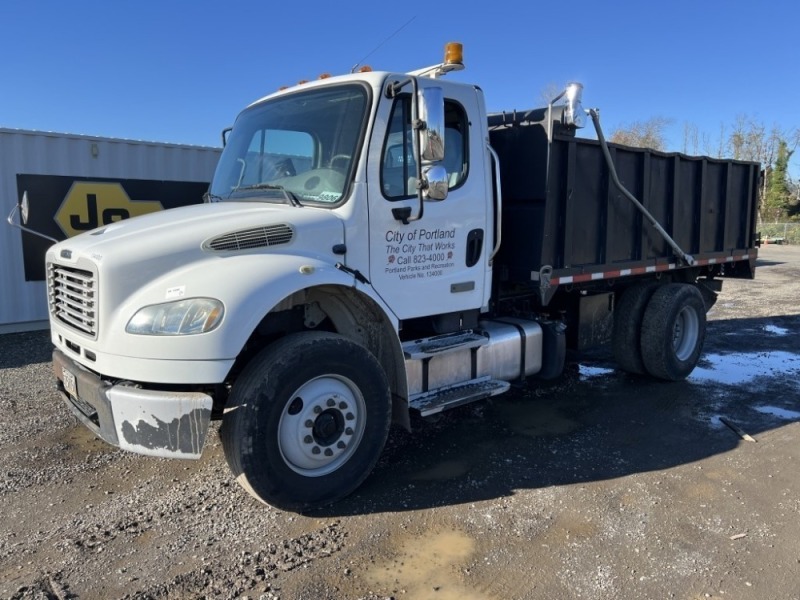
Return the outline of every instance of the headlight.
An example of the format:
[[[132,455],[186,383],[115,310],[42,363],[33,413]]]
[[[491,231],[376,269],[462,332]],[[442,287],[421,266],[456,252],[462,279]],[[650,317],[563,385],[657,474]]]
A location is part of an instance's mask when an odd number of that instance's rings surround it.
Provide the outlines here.
[[[126,327],[126,332],[134,334],[149,335],[191,335],[209,332],[216,328],[222,319],[224,311],[223,304],[218,300],[210,298],[196,298],[148,306],[141,309],[132,317]]]

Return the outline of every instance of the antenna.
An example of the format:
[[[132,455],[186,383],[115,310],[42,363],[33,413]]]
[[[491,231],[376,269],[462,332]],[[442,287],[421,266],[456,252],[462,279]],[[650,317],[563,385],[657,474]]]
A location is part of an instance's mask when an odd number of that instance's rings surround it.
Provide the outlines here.
[[[399,28],[381,42],[371,51],[357,62],[351,69],[350,73],[355,73],[356,69],[368,58],[373,54],[391,39],[411,23],[416,17],[415,15]]]

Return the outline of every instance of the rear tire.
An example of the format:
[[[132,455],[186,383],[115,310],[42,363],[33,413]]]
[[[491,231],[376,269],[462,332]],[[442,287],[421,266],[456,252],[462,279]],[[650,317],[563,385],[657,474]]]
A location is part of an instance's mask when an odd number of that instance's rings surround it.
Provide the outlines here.
[[[621,369],[632,374],[645,375],[647,371],[642,356],[641,341],[642,321],[649,301],[659,284],[650,282],[636,284],[624,292],[615,308],[612,338],[612,347],[615,360]]]
[[[699,360],[706,332],[706,316],[705,305],[699,291],[691,284],[672,283],[658,288],[653,294],[647,306],[642,323],[641,345],[643,362],[647,370],[652,376],[669,381],[683,380],[692,372]]]
[[[366,348],[340,335],[322,332],[305,332],[286,337],[266,348],[250,362],[234,385],[222,424],[221,436],[227,461],[239,484],[258,500],[285,510],[311,509],[329,504],[354,491],[371,472],[384,446],[390,425],[391,401],[387,379],[379,363]]]

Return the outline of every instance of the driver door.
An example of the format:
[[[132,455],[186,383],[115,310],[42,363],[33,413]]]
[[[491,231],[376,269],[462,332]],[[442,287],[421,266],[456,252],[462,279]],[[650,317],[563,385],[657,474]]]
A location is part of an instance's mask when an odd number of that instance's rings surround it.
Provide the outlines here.
[[[491,251],[491,228],[487,228],[487,184],[483,162],[485,155],[480,127],[470,122],[481,114],[475,90],[464,85],[445,89],[445,158],[443,162],[448,174],[449,192],[445,201],[424,201],[422,218],[404,225],[393,213],[393,209],[410,208],[412,217],[418,215],[419,207],[416,190],[416,168],[412,146],[414,133],[411,128],[411,94],[401,94],[391,99],[383,98],[377,121],[387,126],[374,128],[370,146],[368,191],[369,199],[369,220],[370,280],[374,288],[400,320],[483,308],[488,302],[487,253]],[[420,78],[418,86],[446,87],[442,82]]]

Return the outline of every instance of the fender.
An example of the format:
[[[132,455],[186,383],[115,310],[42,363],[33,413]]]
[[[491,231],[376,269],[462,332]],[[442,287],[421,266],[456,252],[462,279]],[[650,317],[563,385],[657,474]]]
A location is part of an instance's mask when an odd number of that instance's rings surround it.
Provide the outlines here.
[[[336,286],[350,288],[366,296],[379,307],[385,318],[396,331],[399,323],[397,318],[370,285],[358,282],[354,276],[336,268],[333,264],[319,259],[293,255],[272,255],[258,258],[268,258],[270,264],[254,265],[254,271],[248,271],[254,285],[247,287],[239,286],[237,299],[232,299],[231,310],[237,315],[236,324],[226,333],[237,353],[264,317],[296,294],[326,286]],[[225,327],[224,321],[220,329]]]
[[[329,285],[355,289],[376,304],[396,331],[397,319],[370,286],[357,282],[353,276],[338,269],[330,262],[320,258],[282,253],[264,254],[234,254],[226,256],[209,256],[164,274],[138,290],[108,314],[101,334],[102,342],[98,347],[114,349],[110,352],[97,351],[93,368],[109,376],[131,377],[129,361],[114,360],[124,358],[146,361],[151,365],[156,361],[227,361],[226,373],[252,333],[263,317],[293,295],[306,289]],[[136,312],[144,306],[164,303],[167,290],[183,289],[183,298],[212,297],[223,302],[225,314],[221,323],[215,330],[204,334],[185,336],[160,336],[136,335],[125,332],[126,325]],[[54,339],[60,334],[69,338],[75,336],[70,332],[53,330]]]

